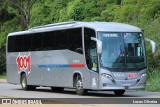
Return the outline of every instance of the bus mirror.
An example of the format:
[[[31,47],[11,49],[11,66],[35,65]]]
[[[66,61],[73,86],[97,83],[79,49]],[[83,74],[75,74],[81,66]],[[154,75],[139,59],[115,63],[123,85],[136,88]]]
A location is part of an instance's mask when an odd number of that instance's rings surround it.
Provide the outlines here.
[[[97,38],[91,37],[91,40],[95,41],[97,44],[97,53],[100,54],[102,53],[102,41],[98,40]]]
[[[153,41],[153,40],[146,38],[145,37],[145,41],[149,42],[151,44],[152,48],[152,52],[153,54],[156,53],[157,49],[157,45],[156,42]]]

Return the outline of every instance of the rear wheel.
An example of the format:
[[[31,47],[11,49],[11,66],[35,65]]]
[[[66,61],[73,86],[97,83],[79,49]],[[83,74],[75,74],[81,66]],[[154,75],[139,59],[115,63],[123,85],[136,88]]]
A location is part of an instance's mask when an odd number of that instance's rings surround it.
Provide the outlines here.
[[[63,92],[64,88],[62,87],[51,87],[52,91],[57,92]]]
[[[83,85],[81,76],[78,76],[76,82],[76,91],[77,95],[83,95],[87,93],[87,90],[85,89],[83,89]]]
[[[21,86],[23,90],[33,90],[37,88],[35,86],[31,86],[27,84],[27,81],[26,74],[22,74],[21,81]]]
[[[114,90],[115,95],[120,96],[122,96],[125,92],[125,90]]]

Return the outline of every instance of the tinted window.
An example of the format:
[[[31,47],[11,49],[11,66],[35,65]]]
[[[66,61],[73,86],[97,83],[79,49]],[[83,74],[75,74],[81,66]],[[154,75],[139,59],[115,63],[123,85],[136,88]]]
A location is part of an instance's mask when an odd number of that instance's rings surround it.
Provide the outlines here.
[[[23,51],[23,36],[21,35],[19,36],[15,36],[16,40],[15,38],[15,50],[16,52]]]
[[[53,31],[51,32],[46,32],[44,33],[43,44],[43,50],[54,50],[54,46],[55,32]]]
[[[54,32],[56,33],[55,40],[55,49],[58,49],[56,50],[61,49],[67,49],[68,47],[68,30],[61,30]]]
[[[14,36],[9,37],[8,42],[8,52],[16,52],[31,51],[35,51],[52,50],[69,49],[69,50],[83,54],[82,47],[82,32],[81,28],[74,28],[76,29],[61,30],[48,32],[40,33],[30,34]]]
[[[31,51],[31,40],[32,34],[27,34],[29,35],[24,35],[23,38],[23,46],[24,50],[22,51]]]
[[[8,39],[8,52],[14,52],[15,50],[15,36],[9,36]]]
[[[69,50],[74,51],[79,53],[83,53],[82,48],[82,32],[81,28],[78,28],[74,29],[70,29],[69,32],[69,42],[68,46]]]
[[[43,40],[43,33],[35,33],[37,34],[33,34],[32,39],[31,47],[31,51],[41,51],[43,48],[43,44],[42,46]]]

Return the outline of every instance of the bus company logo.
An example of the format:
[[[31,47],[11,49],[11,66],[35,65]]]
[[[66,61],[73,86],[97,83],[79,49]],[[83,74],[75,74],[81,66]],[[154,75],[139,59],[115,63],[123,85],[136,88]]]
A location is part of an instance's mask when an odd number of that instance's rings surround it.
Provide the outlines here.
[[[28,75],[31,71],[31,65],[30,60],[31,62],[30,54],[29,52],[28,56],[24,55],[25,56],[20,55],[20,52],[16,59],[18,69],[18,73],[19,73],[23,70],[25,70],[25,72],[28,68]]]

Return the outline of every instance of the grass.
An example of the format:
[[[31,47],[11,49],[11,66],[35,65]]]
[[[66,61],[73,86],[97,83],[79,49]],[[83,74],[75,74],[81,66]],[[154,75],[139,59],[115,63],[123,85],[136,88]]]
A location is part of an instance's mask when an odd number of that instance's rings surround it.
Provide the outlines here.
[[[146,89],[148,91],[156,92],[160,92],[160,68],[152,69],[154,68],[149,68],[148,71],[148,77]]]
[[[6,73],[2,73],[1,75],[0,73],[0,79],[6,79]]]

